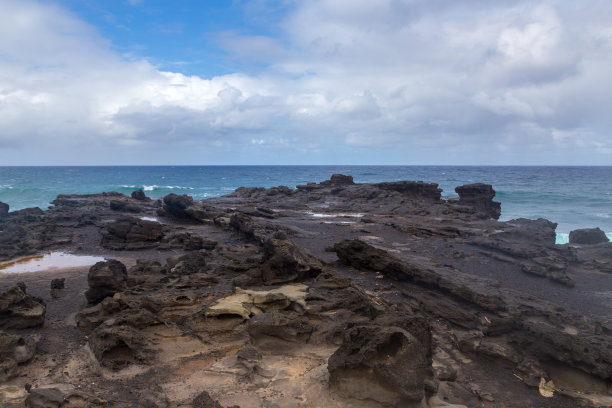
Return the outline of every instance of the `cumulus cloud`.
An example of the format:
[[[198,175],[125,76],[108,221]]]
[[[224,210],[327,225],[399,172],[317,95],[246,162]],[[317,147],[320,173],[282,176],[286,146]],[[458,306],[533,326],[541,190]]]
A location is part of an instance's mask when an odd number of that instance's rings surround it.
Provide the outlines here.
[[[61,7],[29,0],[3,0],[0,7],[0,160],[10,164],[59,163],[315,163],[335,161],[359,163],[558,163],[573,159],[576,164],[609,163],[612,146],[612,121],[607,113],[612,97],[606,90],[612,62],[612,31],[604,15],[612,11],[612,4],[595,0],[580,3],[543,1],[494,2],[426,0],[297,0],[278,22],[278,36],[246,35],[236,31],[219,32],[216,38],[232,59],[257,68],[210,78],[160,71],[149,62],[124,58],[92,27]],[[250,13],[266,7],[266,2],[249,3]]]

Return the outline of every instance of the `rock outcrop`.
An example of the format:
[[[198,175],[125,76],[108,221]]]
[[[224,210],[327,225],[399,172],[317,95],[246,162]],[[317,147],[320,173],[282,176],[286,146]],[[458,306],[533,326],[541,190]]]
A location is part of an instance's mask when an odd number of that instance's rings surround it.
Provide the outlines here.
[[[162,225],[158,222],[143,220],[133,217],[123,216],[106,225],[102,233],[103,238],[101,244],[107,248],[117,250],[134,250],[158,247],[164,235]]]
[[[468,206],[473,208],[485,216],[498,220],[501,214],[501,203],[493,201],[495,193],[491,185],[480,183],[476,183],[474,184],[469,184],[456,187],[455,190],[459,195],[459,204]]]
[[[569,244],[577,244],[592,245],[606,242],[610,242],[604,231],[598,228],[592,228],[590,229],[580,229],[571,231],[569,235]]]
[[[46,313],[46,304],[41,298],[27,294],[25,291],[25,286],[18,285],[11,288],[7,291],[0,294],[0,329],[20,329],[43,326]]]
[[[110,259],[106,261],[98,262],[90,268],[88,275],[88,280],[89,288],[86,292],[85,295],[89,303],[97,303],[101,301],[105,298],[113,295],[126,289],[127,275],[127,269],[120,261]]]

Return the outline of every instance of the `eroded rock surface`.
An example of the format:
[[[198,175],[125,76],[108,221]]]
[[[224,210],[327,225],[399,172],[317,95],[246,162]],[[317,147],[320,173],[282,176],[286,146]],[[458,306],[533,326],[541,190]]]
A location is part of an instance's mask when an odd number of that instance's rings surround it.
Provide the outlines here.
[[[522,219],[500,222],[492,185],[476,184],[457,187],[458,199],[445,197],[437,184],[409,181],[362,184],[345,175],[334,175],[328,180],[296,187],[241,188],[226,196],[201,201],[173,194],[151,201],[136,191],[131,198],[118,193],[58,196],[52,208],[0,212],[0,260],[56,248],[73,253],[96,254],[110,260],[92,266],[12,276],[0,274],[0,358],[0,402],[16,406],[193,407],[420,407],[538,407],[611,406],[612,340],[612,243],[555,245],[555,224],[549,221]],[[48,290],[51,279],[63,279],[64,288]]]

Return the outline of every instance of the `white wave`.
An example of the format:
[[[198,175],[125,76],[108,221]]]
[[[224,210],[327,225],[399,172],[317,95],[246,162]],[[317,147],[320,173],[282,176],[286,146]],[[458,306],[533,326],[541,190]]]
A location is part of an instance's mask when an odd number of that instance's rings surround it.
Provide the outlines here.
[[[9,190],[9,189],[13,189],[15,188],[11,185],[0,185],[0,189],[4,189]]]
[[[569,243],[569,234],[567,233],[557,233],[556,236],[556,244],[565,244]],[[605,234],[610,241],[612,241],[612,233],[605,233]]]
[[[186,186],[176,186],[168,185],[164,186],[154,185],[122,185],[119,187],[126,188],[132,188],[141,189],[144,191],[151,191],[167,189],[174,189],[191,190],[195,190],[195,188],[194,187]]]
[[[601,213],[596,213],[595,216],[601,218],[607,219],[611,217],[610,216],[609,214]]]

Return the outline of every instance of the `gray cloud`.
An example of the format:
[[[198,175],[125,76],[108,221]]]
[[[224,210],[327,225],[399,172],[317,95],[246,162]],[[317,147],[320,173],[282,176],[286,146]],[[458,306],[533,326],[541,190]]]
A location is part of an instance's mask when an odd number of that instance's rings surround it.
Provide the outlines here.
[[[607,111],[612,99],[606,87],[612,77],[612,30],[604,15],[612,11],[612,4],[593,0],[582,2],[579,7],[570,2],[507,2],[396,0],[299,0],[279,24],[280,37],[247,36],[234,32],[219,33],[218,40],[234,60],[257,66],[257,71],[204,78],[160,71],[146,61],[129,61],[116,54],[94,29],[60,7],[28,0],[4,0],[0,7],[0,162],[21,165],[35,148],[57,153],[58,160],[126,160],[145,148],[151,163],[182,159],[188,162],[324,162],[335,158],[343,162],[504,163],[552,163],[589,158],[584,164],[609,164],[612,151],[612,122]],[[250,14],[268,6],[265,1],[248,4]]]

